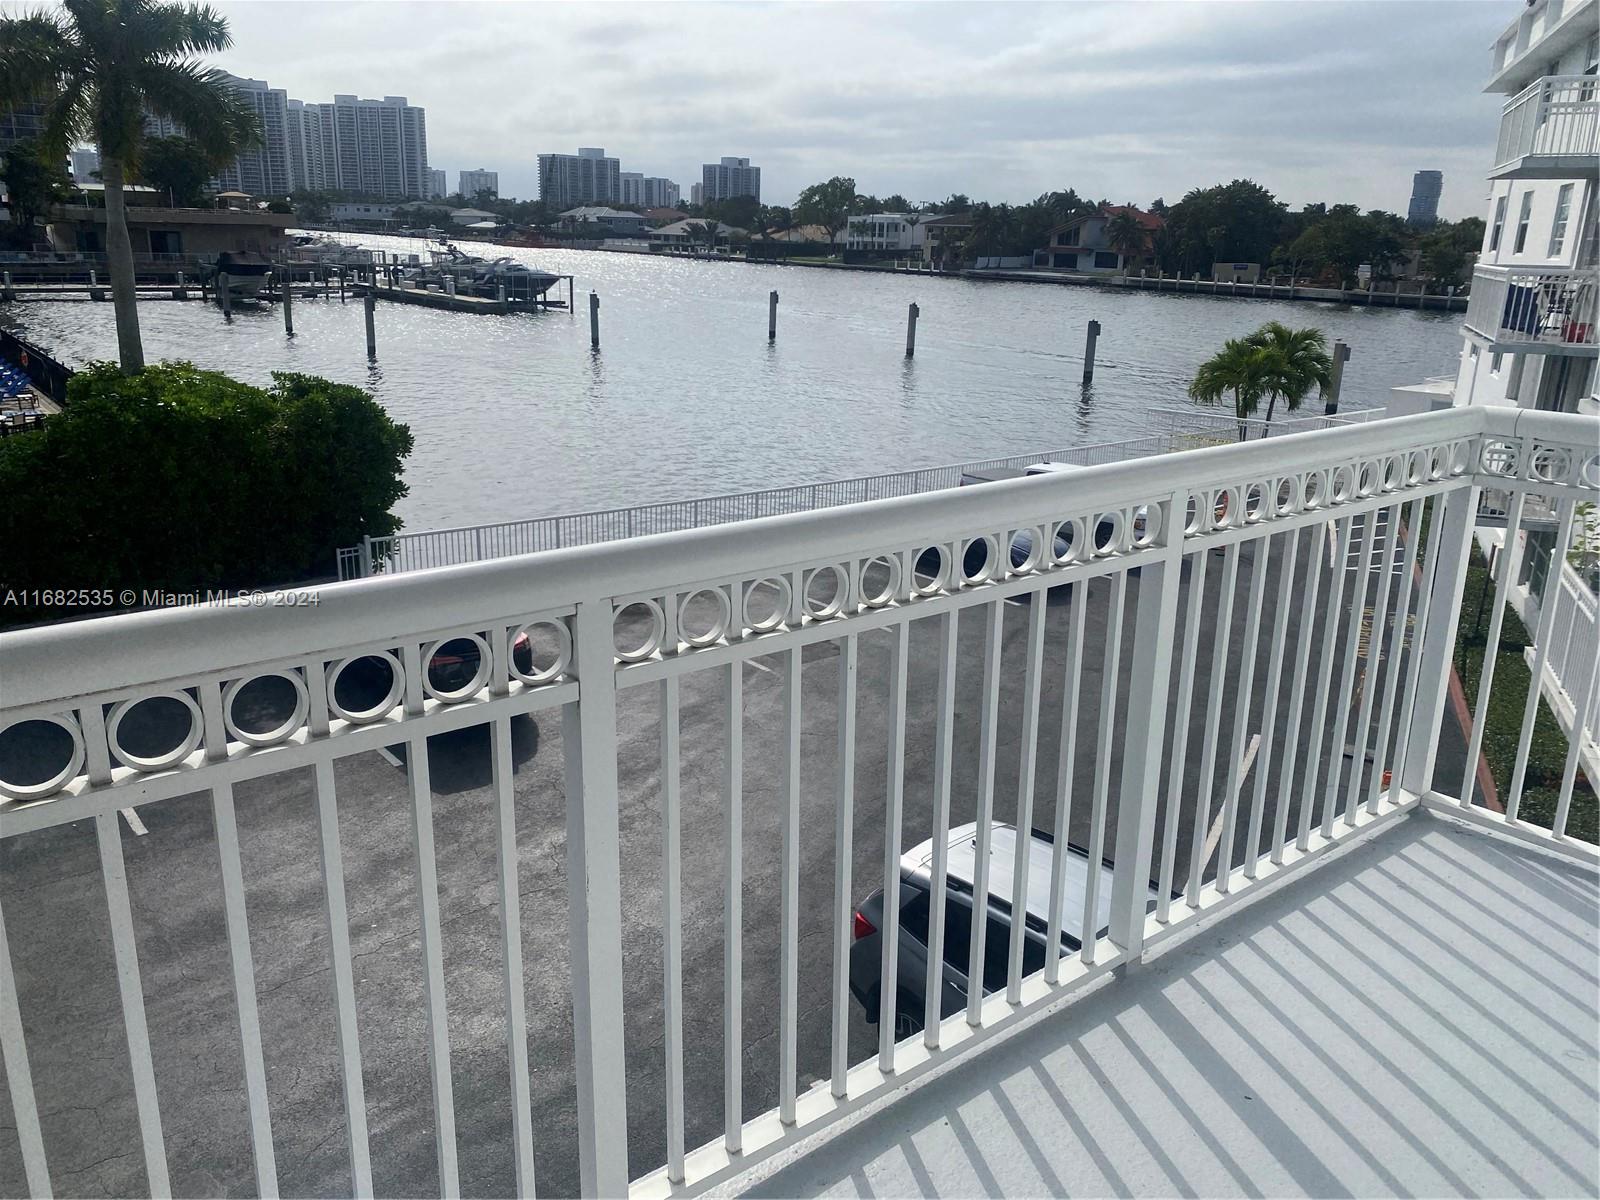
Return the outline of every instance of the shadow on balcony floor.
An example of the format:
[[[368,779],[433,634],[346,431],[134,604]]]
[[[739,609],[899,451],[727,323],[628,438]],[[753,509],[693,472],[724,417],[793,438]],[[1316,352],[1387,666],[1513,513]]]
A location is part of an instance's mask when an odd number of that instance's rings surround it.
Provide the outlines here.
[[[1596,933],[1600,904],[1593,874],[1440,820],[1419,817],[1157,958],[1141,974],[1108,986],[985,1055],[981,1054],[772,1176],[749,1194],[765,1196],[1184,1195],[1593,1195],[1600,1191]]]

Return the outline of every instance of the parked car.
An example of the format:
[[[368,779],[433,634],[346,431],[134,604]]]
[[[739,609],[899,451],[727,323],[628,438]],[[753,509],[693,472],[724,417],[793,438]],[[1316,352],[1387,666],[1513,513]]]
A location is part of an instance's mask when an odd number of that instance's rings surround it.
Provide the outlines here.
[[[922,1028],[925,1012],[933,845],[930,838],[901,857],[895,1019],[896,1037],[903,1038]],[[947,1017],[964,1009],[968,998],[973,895],[977,859],[976,824],[970,822],[949,832],[940,1014]],[[989,852],[989,891],[982,988],[985,995],[1006,988],[1012,923],[1011,902],[1017,831],[1012,825],[993,824]],[[879,888],[854,910],[849,989],[871,1023],[879,1022],[885,892]],[[1062,859],[1064,880],[1061,943],[1054,951],[1062,957],[1081,949],[1083,905],[1091,868],[1100,871],[1095,918],[1101,936],[1109,923],[1113,869],[1105,860],[1092,868],[1087,851],[1070,843]],[[1046,961],[1054,838],[1038,829],[1031,831],[1023,969],[1025,975],[1041,969]],[[1157,893],[1152,886],[1149,900],[1153,908]]]

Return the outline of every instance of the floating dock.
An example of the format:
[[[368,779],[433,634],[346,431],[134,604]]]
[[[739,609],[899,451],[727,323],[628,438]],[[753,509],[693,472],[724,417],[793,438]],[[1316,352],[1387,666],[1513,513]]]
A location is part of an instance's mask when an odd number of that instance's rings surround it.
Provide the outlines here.
[[[567,283],[567,299],[551,299],[548,292],[544,296],[532,299],[500,299],[418,288],[400,287],[382,283],[352,282],[351,289],[358,296],[370,291],[374,298],[450,311],[486,314],[501,314],[556,309],[570,310],[574,276],[565,275],[558,277]]]

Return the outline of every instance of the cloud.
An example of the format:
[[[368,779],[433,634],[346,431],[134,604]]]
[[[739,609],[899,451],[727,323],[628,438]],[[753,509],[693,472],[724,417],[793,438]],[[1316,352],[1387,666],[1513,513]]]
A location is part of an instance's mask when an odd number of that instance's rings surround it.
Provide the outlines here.
[[[298,3],[256,0],[224,4],[236,41],[220,64],[311,101],[337,93],[400,94],[427,108],[431,162],[450,171],[478,163],[499,170],[507,194],[535,195],[537,153],[601,144],[625,167],[693,183],[703,162],[744,154],[763,167],[764,199],[784,203],[807,184],[834,174],[852,175],[864,190],[931,200],[955,191],[1015,202],[1054,188],[1140,202],[1248,173],[1293,204],[1325,199],[1403,210],[1414,169],[1445,170],[1444,212],[1460,216],[1478,211],[1500,98],[1481,95],[1492,39],[1516,14],[1517,5],[1447,0],[1405,2],[772,4]]]

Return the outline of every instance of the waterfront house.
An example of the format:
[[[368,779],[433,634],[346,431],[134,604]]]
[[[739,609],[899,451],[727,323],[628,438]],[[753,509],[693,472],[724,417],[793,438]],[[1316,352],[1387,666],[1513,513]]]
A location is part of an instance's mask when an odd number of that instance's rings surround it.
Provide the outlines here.
[[[651,249],[685,249],[705,246],[704,236],[699,227],[706,223],[703,219],[691,218],[667,225],[648,232]],[[745,236],[747,231],[741,228],[723,224],[718,226],[715,235],[715,241],[719,252],[725,252],[733,238]]]
[[[496,214],[485,210],[470,208],[450,209],[450,221],[457,226],[467,227],[474,226],[486,221],[496,224],[500,222]]]
[[[921,215],[902,212],[881,213],[850,216],[846,234],[846,249],[912,254],[920,255],[926,236]]]
[[[286,230],[294,220],[292,214],[253,210],[175,208],[140,202],[126,207],[126,218],[134,254],[177,255],[214,255],[222,252],[272,255],[288,248]],[[52,249],[66,252],[103,253],[105,249],[106,212],[103,206],[71,204],[53,208],[47,224]]]
[[[970,212],[959,212],[926,217],[919,227],[923,241],[923,256],[928,263],[945,266],[956,266],[960,261],[962,244],[972,227],[972,216]]]
[[[565,211],[558,215],[563,227],[589,232],[592,228],[598,235],[639,236],[649,231],[651,223],[649,215],[603,206],[580,206]]]
[[[395,218],[397,206],[392,204],[339,202],[330,206],[330,217],[334,223],[368,222],[375,223],[388,223]]]
[[[1153,265],[1152,240],[1165,223],[1159,215],[1143,211],[1132,205],[1108,205],[1079,215],[1049,231],[1047,245],[1033,252],[1033,266],[1102,275],[1124,273]],[[1113,248],[1107,232],[1112,220],[1123,212],[1132,214],[1145,232],[1145,242],[1140,254],[1125,254]]]
[[[673,207],[653,207],[645,210],[644,214],[650,225],[655,227],[686,219],[691,215],[687,212]]]

